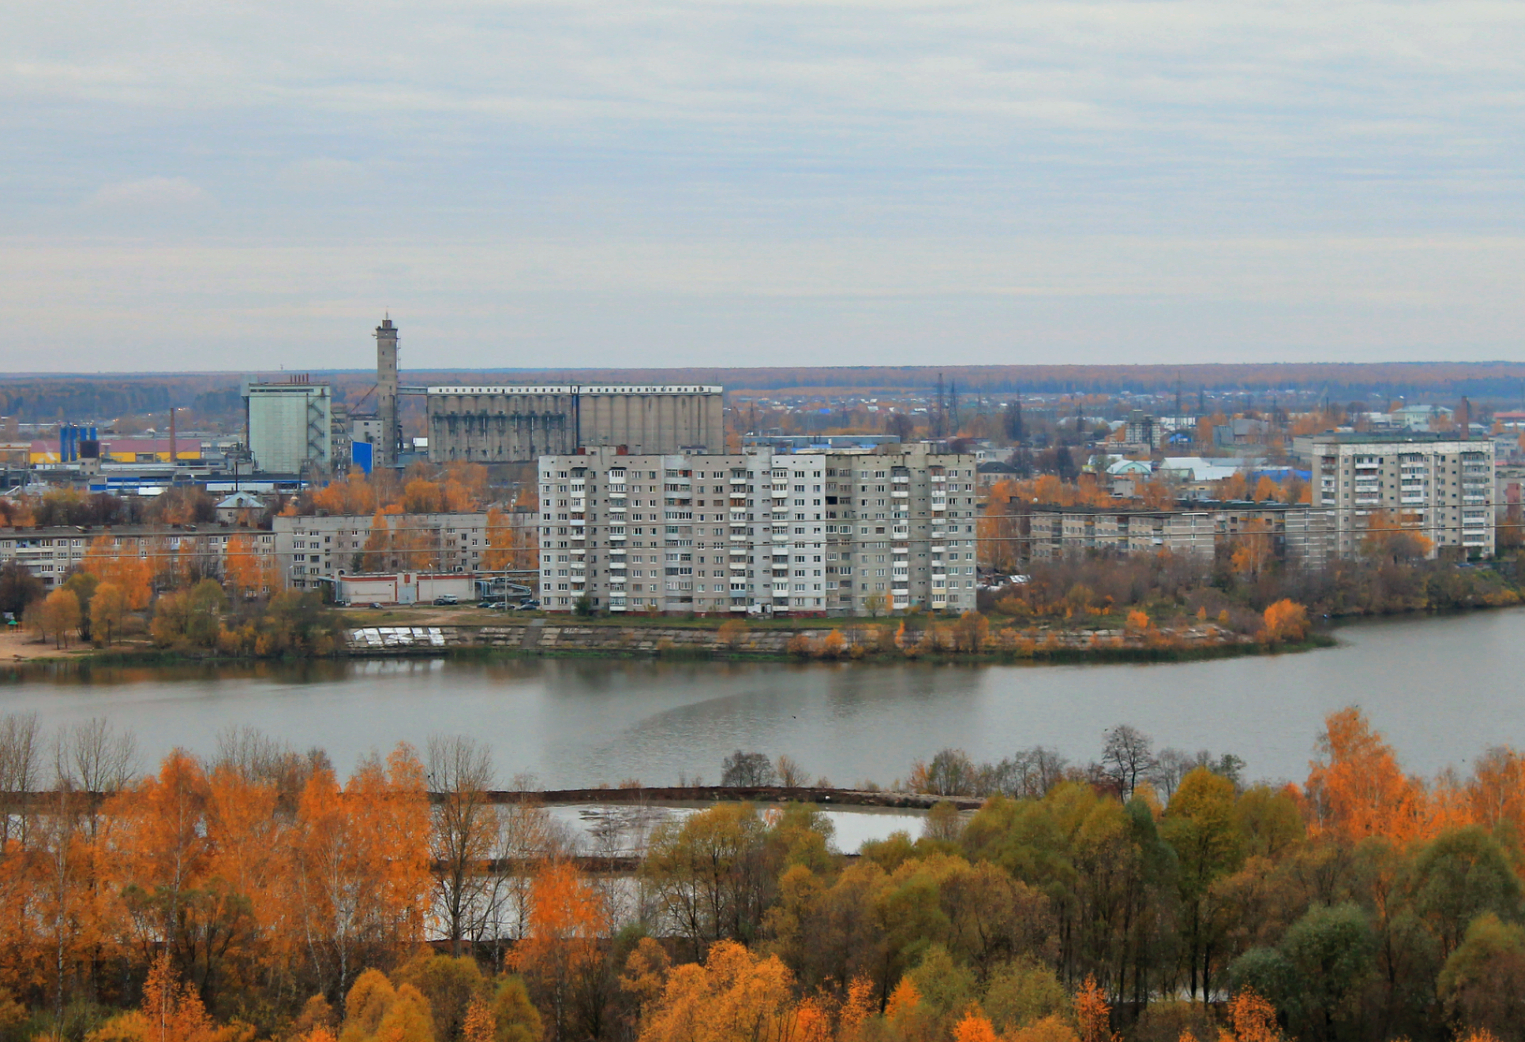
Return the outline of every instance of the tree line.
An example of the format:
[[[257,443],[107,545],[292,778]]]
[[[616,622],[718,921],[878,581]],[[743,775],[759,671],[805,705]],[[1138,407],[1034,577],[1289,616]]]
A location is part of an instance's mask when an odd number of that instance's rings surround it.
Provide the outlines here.
[[[1248,784],[1236,757],[1162,751],[1129,726],[1107,731],[1102,758],[1082,767],[1040,748],[982,766],[951,749],[914,768],[907,787],[986,797],[972,814],[939,803],[917,836],[899,832],[848,857],[835,849],[831,822],[816,806],[727,803],[650,822],[634,809],[626,826],[579,841],[529,796],[506,804],[489,802],[495,771],[481,743],[448,735],[363,758],[343,782],[322,750],[294,751],[248,730],[225,732],[208,760],[177,749],[141,776],[133,738],[97,721],[45,736],[33,717],[0,717],[0,786],[9,804],[0,832],[0,1034],[100,1042],[245,1042],[264,1038],[313,1042],[568,1042],[603,1038],[644,1042],[1170,1042],[1520,1038],[1525,1030],[1525,895],[1521,883],[1525,759],[1512,749],[1488,750],[1467,777],[1411,778],[1357,709],[1330,715],[1302,785]],[[729,781],[803,776],[797,765],[739,751],[722,766]],[[634,876],[588,874],[573,854],[635,842]]]

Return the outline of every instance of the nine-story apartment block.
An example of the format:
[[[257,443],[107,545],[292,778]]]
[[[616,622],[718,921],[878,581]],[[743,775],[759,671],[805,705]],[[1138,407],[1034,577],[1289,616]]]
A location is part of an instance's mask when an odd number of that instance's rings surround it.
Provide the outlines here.
[[[1471,440],[1452,435],[1407,432],[1389,435],[1342,433],[1309,436],[1306,454],[1311,461],[1313,505],[1333,509],[1338,555],[1350,556],[1358,551],[1375,517],[1389,527],[1410,529],[1430,540],[1433,554],[1451,546],[1470,556],[1492,556],[1496,545],[1494,525],[1494,444],[1487,439]]]
[[[975,607],[975,457],[928,452],[925,446],[899,446],[887,453],[628,455],[614,448],[589,448],[585,453],[540,457],[541,601],[549,611],[572,611],[584,599],[589,609],[610,611],[864,613],[920,606],[958,611]]]

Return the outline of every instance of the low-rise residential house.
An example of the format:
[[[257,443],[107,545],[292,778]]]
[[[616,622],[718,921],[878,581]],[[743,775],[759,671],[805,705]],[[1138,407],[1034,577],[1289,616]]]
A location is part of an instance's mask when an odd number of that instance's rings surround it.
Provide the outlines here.
[[[521,548],[508,568],[487,568],[490,533],[487,512],[406,514],[384,515],[387,530],[371,540],[374,515],[278,516],[272,520],[277,557],[287,582],[298,590],[333,583],[339,576],[359,572],[419,571],[423,572],[468,573],[522,571],[525,584],[535,577],[534,542],[535,514],[519,511],[504,511],[504,524],[515,531],[514,544]]]

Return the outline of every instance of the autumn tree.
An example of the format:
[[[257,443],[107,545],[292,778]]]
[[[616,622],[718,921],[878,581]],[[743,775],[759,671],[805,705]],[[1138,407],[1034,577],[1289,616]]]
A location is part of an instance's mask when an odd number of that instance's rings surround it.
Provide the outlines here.
[[[95,575],[82,569],[73,571],[63,584],[63,588],[75,594],[80,609],[80,618],[76,631],[81,641],[90,639],[90,627],[92,602],[100,581]]]
[[[792,975],[777,957],[759,957],[737,943],[727,941],[715,945],[704,962],[676,966],[666,977],[660,996],[642,1021],[639,1042],[784,1042],[791,1037],[795,1010]]]
[[[123,591],[113,582],[102,582],[97,588],[91,604],[91,623],[94,639],[107,646],[111,644],[113,637],[119,633],[126,609],[126,601]]]
[[[163,759],[157,774],[148,776],[112,797],[104,811],[117,825],[110,874],[130,914],[133,941],[147,960],[163,945],[181,971],[189,966],[200,943],[195,913],[197,891],[206,874],[211,851],[205,816],[210,787],[199,762],[183,750],[175,750]]]
[[[257,595],[264,585],[265,568],[254,548],[253,536],[238,534],[230,537],[225,545],[222,571],[224,577],[233,590],[236,597],[247,597]]]
[[[140,552],[134,552],[109,533],[103,533],[91,541],[83,560],[83,566],[101,581],[114,583],[122,591],[128,610],[137,611],[147,607],[152,595],[151,583],[154,571],[151,561]]]
[[[544,864],[535,877],[530,897],[529,934],[516,946],[511,956],[514,967],[522,974],[546,1016],[546,1036],[549,1042],[560,1042],[570,1035],[576,990],[586,976],[597,969],[602,957],[598,944],[609,928],[599,890],[589,885],[571,863],[560,861]]]
[[[68,644],[70,632],[78,629],[82,618],[79,600],[73,591],[61,588],[53,591],[43,600],[37,615],[37,620],[44,637],[51,633],[57,647],[62,647]]]
[[[444,510],[445,503],[441,487],[434,482],[422,479],[416,479],[408,482],[403,490],[402,505],[405,513],[412,514],[440,513]]]
[[[1212,993],[1212,950],[1214,938],[1210,907],[1213,883],[1238,869],[1244,855],[1244,844],[1237,812],[1234,785],[1230,780],[1201,766],[1187,773],[1168,804],[1160,832],[1179,858],[1178,888],[1183,911],[1185,934],[1183,940],[1188,966],[1188,994],[1195,998],[1199,984],[1204,997]]]
[[[1519,1038],[1521,1025],[1525,1023],[1525,930],[1519,923],[1506,923],[1490,911],[1475,918],[1467,928],[1465,939],[1447,958],[1437,981],[1437,993],[1447,1009],[1461,1024],[1474,1031],[1488,1031],[1502,1039]]]
[[[1312,814],[1312,830],[1340,835],[1353,841],[1374,835],[1402,841],[1416,837],[1424,827],[1426,814],[1425,795],[1421,787],[1403,774],[1393,753],[1380,734],[1372,732],[1363,713],[1352,707],[1329,714],[1318,744],[1320,759],[1312,764],[1305,788]]]
[[[146,1042],[212,1042],[215,1035],[214,1026],[194,986],[180,980],[167,954],[160,954],[153,962],[143,989],[142,1015],[146,1029],[143,1036]]]
[[[323,766],[313,771],[299,800],[292,843],[295,927],[305,939],[302,948],[314,977],[328,990],[347,990],[363,966],[381,964],[421,937],[428,892],[429,813],[423,770],[411,748],[402,744],[383,763],[373,755],[361,761],[342,793],[331,770]]]
[[[1281,1034],[1277,1024],[1275,1007],[1251,988],[1243,988],[1230,999],[1227,1006],[1227,1013],[1232,1033],[1226,1036],[1226,1042],[1279,1042]]]
[[[1414,561],[1430,556],[1434,547],[1433,541],[1425,535],[1419,521],[1384,510],[1376,510],[1367,515],[1360,546],[1366,556],[1400,562]]]
[[[392,545],[391,534],[387,516],[379,509],[372,519],[360,556],[359,570],[368,573],[382,573],[390,570]]]
[[[1088,976],[1074,997],[1074,1006],[1081,1042],[1118,1042],[1118,1037],[1111,1033],[1111,1009],[1102,990],[1093,976]]]
[[[1302,605],[1285,598],[1268,605],[1263,614],[1264,622],[1263,639],[1270,643],[1295,643],[1306,639],[1310,626],[1306,608]]]
[[[508,516],[497,506],[490,508],[487,515],[485,536],[486,548],[481,559],[482,569],[490,571],[506,570],[513,567],[515,544],[514,531]]]
[[[1102,759],[1103,769],[1116,786],[1119,794],[1125,800],[1131,796],[1139,781],[1154,769],[1156,762],[1151,739],[1137,728],[1124,724],[1112,728],[1105,732]]]

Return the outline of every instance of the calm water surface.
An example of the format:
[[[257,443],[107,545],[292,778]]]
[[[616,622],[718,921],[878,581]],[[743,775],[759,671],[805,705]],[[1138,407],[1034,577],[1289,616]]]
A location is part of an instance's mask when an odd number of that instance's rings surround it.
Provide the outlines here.
[[[153,758],[176,745],[211,753],[219,730],[249,724],[300,747],[323,745],[343,770],[366,751],[437,733],[468,734],[491,743],[500,777],[529,771],[546,787],[575,787],[636,778],[648,784],[675,784],[681,774],[716,782],[722,758],[737,747],[791,755],[810,771],[840,785],[902,778],[913,761],[954,745],[983,760],[1041,742],[1082,761],[1098,755],[1102,729],[1125,721],[1146,730],[1161,745],[1239,754],[1253,778],[1302,779],[1324,713],[1358,703],[1392,742],[1409,770],[1426,774],[1467,763],[1490,744],[1525,745],[1525,702],[1518,693],[1525,667],[1525,609],[1365,623],[1342,628],[1339,648],[1311,653],[1184,664],[1081,666],[856,666],[577,660],[515,660],[492,663],[408,660],[223,668],[94,669],[85,675],[29,672],[0,687],[0,711],[36,711],[47,725],[63,725],[102,715],[137,733],[145,755]]]

